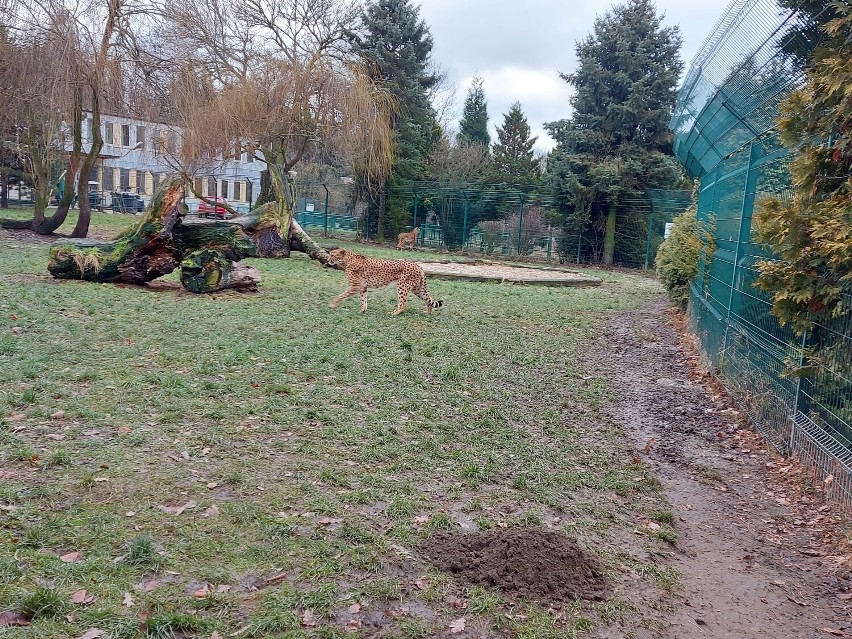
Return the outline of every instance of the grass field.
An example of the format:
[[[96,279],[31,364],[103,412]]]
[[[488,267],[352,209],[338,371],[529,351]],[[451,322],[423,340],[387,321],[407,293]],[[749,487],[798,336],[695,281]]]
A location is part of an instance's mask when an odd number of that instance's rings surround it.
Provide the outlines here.
[[[6,639],[78,637],[94,627],[109,637],[337,637],[431,637],[444,635],[453,620],[465,616],[468,630],[454,636],[569,637],[646,614],[630,597],[637,584],[664,601],[676,578],[663,557],[674,538],[667,506],[646,466],[634,462],[624,439],[600,411],[612,398],[608,381],[583,369],[589,348],[613,312],[639,307],[660,290],[654,281],[629,274],[599,272],[606,282],[597,289],[557,289],[431,280],[429,291],[447,307],[428,317],[416,298],[400,318],[388,315],[396,303],[393,286],[371,294],[369,313],[360,315],[355,297],[333,311],[326,303],[345,288],[343,275],[305,258],[250,261],[263,275],[260,293],[193,296],[180,290],[174,274],[157,290],[54,280],[46,274],[47,248],[0,235],[0,610],[24,612],[32,625],[0,628]],[[542,526],[567,532],[603,559],[616,591],[610,600],[597,604],[573,602],[551,609],[503,598],[497,591],[461,585],[427,566],[417,547],[436,530],[493,528],[516,525]],[[108,236],[131,217],[95,214],[94,230]]]

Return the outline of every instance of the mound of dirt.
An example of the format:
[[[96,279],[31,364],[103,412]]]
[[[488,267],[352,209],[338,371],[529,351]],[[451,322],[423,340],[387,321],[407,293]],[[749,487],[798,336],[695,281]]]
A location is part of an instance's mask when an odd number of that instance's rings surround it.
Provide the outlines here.
[[[423,546],[424,553],[436,567],[469,583],[498,589],[507,594],[542,603],[560,602],[576,598],[599,600],[606,598],[609,592],[600,561],[581,548],[575,540],[555,532],[537,528],[523,527],[472,533],[447,532],[434,534]]]

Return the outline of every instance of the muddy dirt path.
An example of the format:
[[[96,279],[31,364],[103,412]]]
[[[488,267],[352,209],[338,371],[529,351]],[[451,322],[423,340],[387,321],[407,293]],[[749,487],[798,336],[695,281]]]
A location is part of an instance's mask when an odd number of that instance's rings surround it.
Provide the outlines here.
[[[703,638],[796,639],[852,637],[852,625],[848,573],[838,552],[839,542],[823,524],[831,519],[829,508],[771,477],[787,463],[767,450],[748,429],[729,402],[696,374],[694,353],[676,329],[665,301],[659,298],[644,310],[620,314],[611,324],[602,342],[604,367],[617,391],[618,399],[609,410],[610,417],[622,426],[643,459],[653,467],[673,508],[679,540],[674,562],[681,574],[678,603],[663,636],[679,639]]]

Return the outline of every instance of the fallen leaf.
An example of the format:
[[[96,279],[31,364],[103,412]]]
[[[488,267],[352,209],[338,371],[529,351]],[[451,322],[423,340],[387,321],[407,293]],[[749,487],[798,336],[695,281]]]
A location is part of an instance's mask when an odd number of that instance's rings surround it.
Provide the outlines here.
[[[191,509],[197,506],[197,501],[191,500],[180,506],[161,506],[162,510],[170,514],[180,515],[186,510]]]
[[[301,619],[301,625],[304,627],[313,627],[317,625],[315,614],[309,608],[303,612]]]
[[[359,613],[361,609],[361,605],[357,603],[356,603],[349,606],[348,609],[350,613],[355,614]]]
[[[85,589],[81,589],[76,591],[71,595],[70,599],[71,603],[80,604],[84,603],[86,599],[88,594]]]
[[[429,587],[429,582],[425,579],[419,579],[414,582],[415,587],[419,590],[427,590]]]
[[[23,333],[23,329],[20,327],[16,326],[11,328],[12,333],[16,335],[19,335]]]
[[[126,426],[121,426],[123,427],[119,427],[118,431],[123,434],[127,434],[133,431],[130,428]]]
[[[50,415],[51,419],[55,419],[56,420],[64,418],[66,414],[64,410],[60,410],[55,412]]]
[[[463,610],[467,608],[468,604],[467,600],[457,597],[449,597],[448,602],[452,607]]]
[[[130,607],[133,605],[134,601],[130,592],[126,591],[125,591],[123,599],[123,603],[126,607]]]
[[[212,489],[216,488],[219,484],[216,482],[210,482],[206,484],[206,486],[208,489]]]
[[[72,563],[78,561],[82,556],[80,552],[71,552],[60,556],[60,561],[67,563]]]
[[[80,636],[76,639],[96,639],[102,636],[102,631],[96,628],[90,628],[85,631],[83,635]]]
[[[201,513],[201,517],[217,517],[220,512],[217,506],[215,504],[210,507]]]
[[[422,516],[415,516],[413,520],[415,524],[421,524],[425,523],[429,520],[429,516],[425,515],[420,515]]]
[[[16,611],[5,611],[0,613],[0,627],[5,626],[30,626],[30,619],[26,616]]]
[[[461,632],[465,630],[466,625],[466,621],[464,617],[452,621],[449,625],[449,629],[451,634],[456,634]]]
[[[362,621],[356,618],[348,621],[344,628],[345,632],[356,632],[360,629],[362,625]]]
[[[231,588],[231,585],[227,585],[223,584],[218,586],[215,592],[218,594],[221,594],[229,592]]]
[[[220,634],[216,631],[213,631],[213,632],[210,637],[210,639],[221,639],[221,638]]]
[[[210,596],[210,590],[206,588],[201,588],[203,589],[196,590],[193,594],[194,597],[199,598],[205,598]]]
[[[142,588],[143,592],[149,592],[157,588],[161,583],[157,580],[149,580],[143,584]]]
[[[328,517],[323,517],[318,520],[319,525],[329,525],[342,522],[340,521],[342,520]]]

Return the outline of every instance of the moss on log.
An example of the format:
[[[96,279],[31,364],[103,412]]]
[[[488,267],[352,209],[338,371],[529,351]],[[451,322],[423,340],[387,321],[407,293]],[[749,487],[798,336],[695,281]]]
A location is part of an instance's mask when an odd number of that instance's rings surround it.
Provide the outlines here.
[[[256,291],[260,280],[260,273],[254,268],[231,261],[226,254],[220,251],[206,249],[191,253],[180,263],[181,273],[180,277],[183,287],[194,293],[210,293],[225,289]]]

